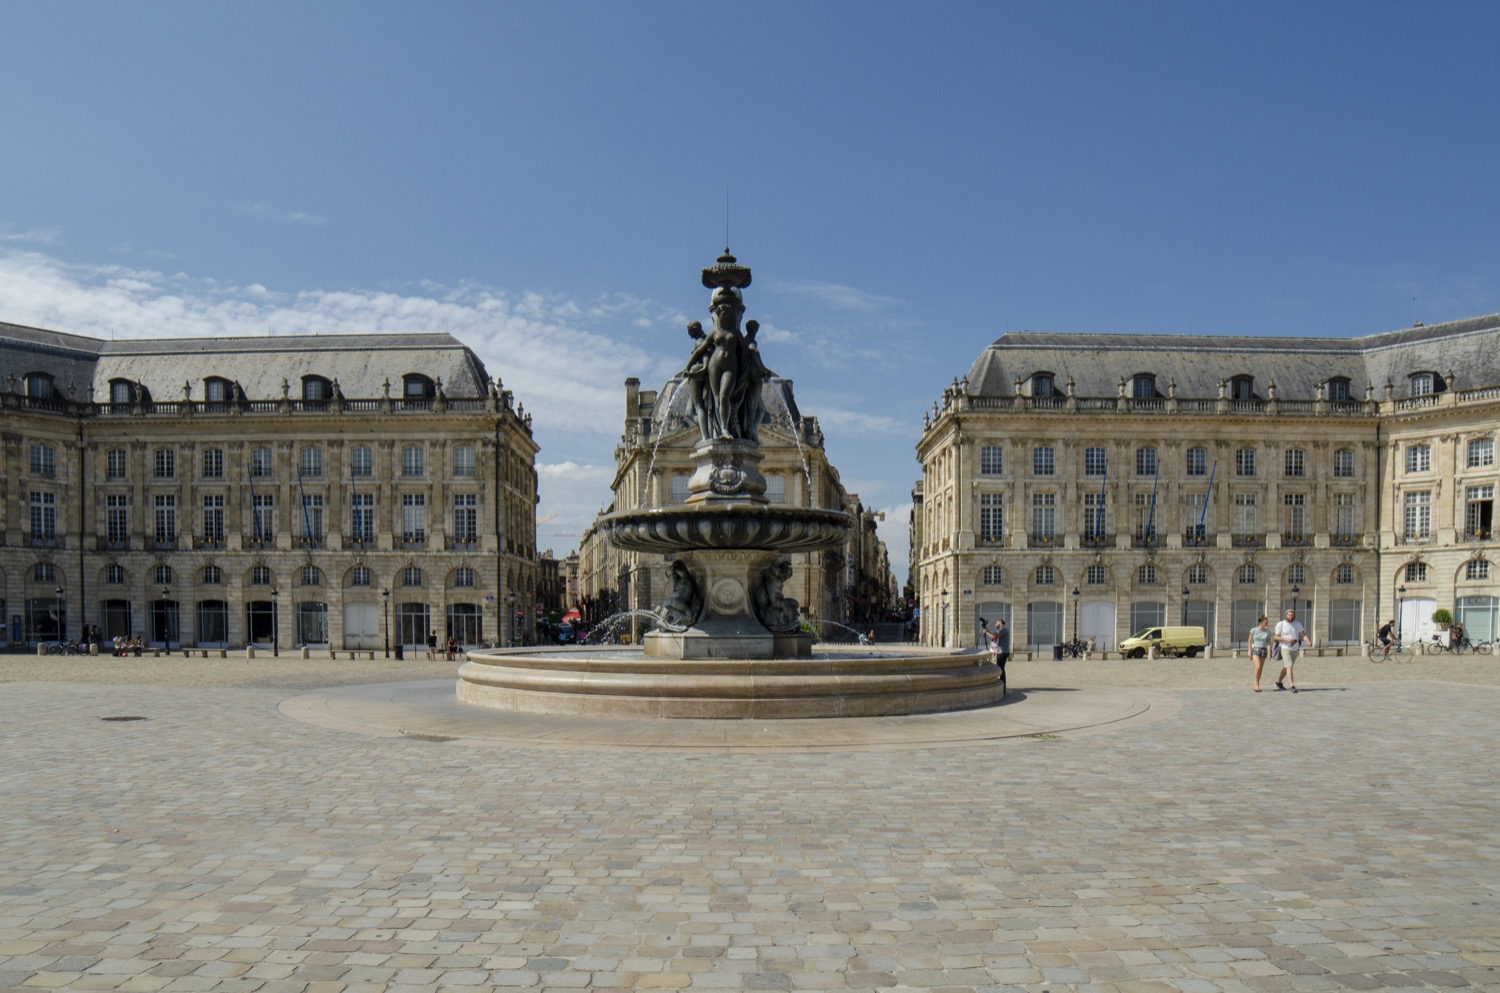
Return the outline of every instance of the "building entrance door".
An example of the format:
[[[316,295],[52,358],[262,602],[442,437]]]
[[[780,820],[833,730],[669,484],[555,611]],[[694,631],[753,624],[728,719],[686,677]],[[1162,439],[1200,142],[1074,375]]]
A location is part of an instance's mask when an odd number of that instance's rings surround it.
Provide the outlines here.
[[[347,603],[344,608],[344,648],[352,650],[373,650],[381,647],[378,607],[373,603]]]

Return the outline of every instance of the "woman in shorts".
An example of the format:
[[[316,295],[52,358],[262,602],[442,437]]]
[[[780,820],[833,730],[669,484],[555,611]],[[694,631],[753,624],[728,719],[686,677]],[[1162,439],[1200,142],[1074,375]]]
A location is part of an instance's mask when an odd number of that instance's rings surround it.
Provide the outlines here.
[[[1267,658],[1272,633],[1268,626],[1268,617],[1263,614],[1259,616],[1257,626],[1250,631],[1247,643],[1248,654],[1254,665],[1254,692],[1262,692],[1259,685],[1263,668]]]

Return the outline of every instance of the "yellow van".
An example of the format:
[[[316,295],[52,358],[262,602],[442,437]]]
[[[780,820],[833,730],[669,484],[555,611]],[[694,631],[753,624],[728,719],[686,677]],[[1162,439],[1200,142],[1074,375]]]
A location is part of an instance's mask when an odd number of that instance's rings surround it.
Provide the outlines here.
[[[1152,626],[1144,629],[1121,642],[1119,648],[1126,658],[1142,658],[1154,645],[1159,656],[1179,656],[1196,657],[1208,645],[1203,626]]]

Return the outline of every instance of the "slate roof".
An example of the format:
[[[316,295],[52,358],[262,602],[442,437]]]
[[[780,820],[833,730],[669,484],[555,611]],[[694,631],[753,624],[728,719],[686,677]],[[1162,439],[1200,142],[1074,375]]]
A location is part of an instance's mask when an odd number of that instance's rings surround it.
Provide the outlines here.
[[[449,398],[484,397],[489,379],[485,366],[471,350],[447,333],[426,333],[103,340],[16,325],[0,324],[0,381],[13,372],[19,378],[30,372],[50,372],[60,390],[72,383],[80,400],[91,383],[99,400],[108,398],[110,380],[120,378],[143,384],[158,401],[182,400],[184,382],[192,384],[193,399],[203,399],[203,380],[215,376],[239,382],[249,400],[280,399],[282,379],[288,380],[293,398],[301,397],[301,376],[316,375],[337,381],[346,398],[380,398],[389,379],[393,396],[400,398],[403,375],[416,372],[440,381]]]
[[[1216,398],[1219,382],[1240,375],[1254,376],[1256,394],[1262,397],[1273,380],[1281,399],[1314,399],[1318,384],[1338,375],[1350,378],[1352,396],[1362,400],[1366,382],[1376,385],[1376,399],[1383,397],[1384,383],[1391,381],[1398,397],[1407,395],[1409,374],[1426,371],[1456,375],[1449,388],[1500,384],[1500,313],[1425,327],[1416,327],[1356,338],[1310,338],[1145,334],[1141,335],[1035,332],[1007,332],[984,350],[968,372],[969,393],[980,396],[1012,396],[1016,381],[1038,372],[1052,373],[1059,393],[1071,377],[1078,396],[1116,396],[1121,378],[1154,373],[1161,394],[1174,379],[1179,397]]]

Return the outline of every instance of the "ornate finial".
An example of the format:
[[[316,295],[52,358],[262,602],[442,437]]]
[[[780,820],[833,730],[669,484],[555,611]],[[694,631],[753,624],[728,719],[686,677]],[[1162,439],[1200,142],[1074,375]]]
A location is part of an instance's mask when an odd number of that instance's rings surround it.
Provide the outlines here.
[[[736,258],[731,254],[726,246],[724,253],[717,259],[715,264],[702,270],[702,285],[709,289],[725,288],[741,290],[751,285],[751,269],[738,264]]]

